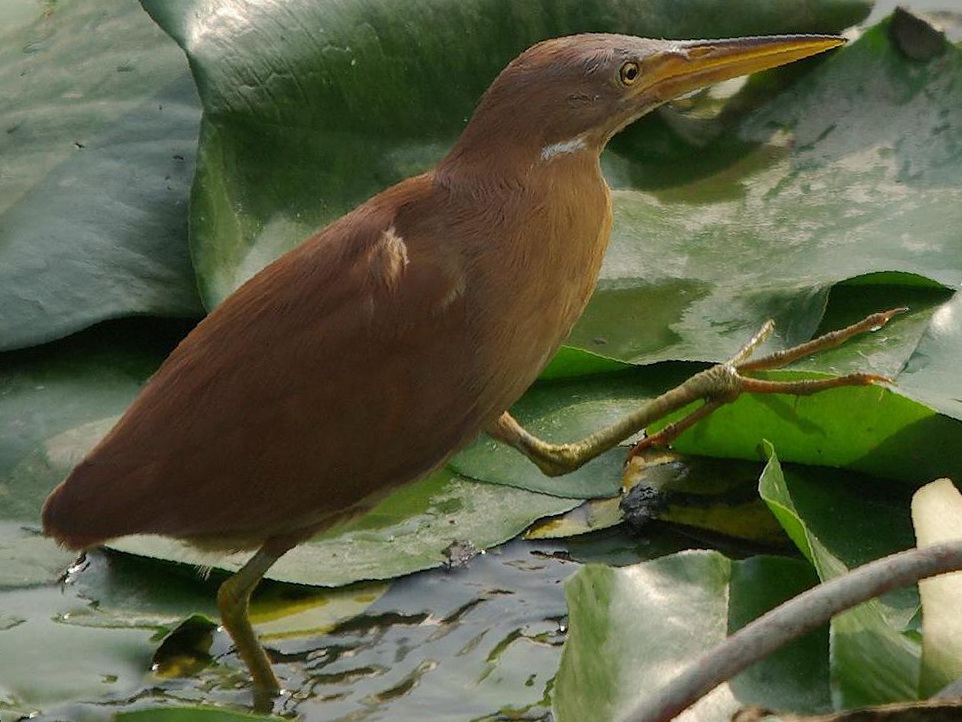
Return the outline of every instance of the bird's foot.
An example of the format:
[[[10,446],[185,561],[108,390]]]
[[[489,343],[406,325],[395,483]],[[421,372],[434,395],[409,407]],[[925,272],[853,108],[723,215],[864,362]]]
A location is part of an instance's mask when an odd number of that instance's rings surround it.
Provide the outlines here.
[[[512,445],[524,454],[535,464],[544,475],[551,477],[561,476],[570,473],[578,468],[589,459],[579,455],[578,443],[556,444],[544,441],[525,432],[525,436]]]
[[[895,316],[908,309],[897,308],[871,315],[856,324],[825,334],[802,344],[750,360],[752,354],[774,331],[774,322],[768,321],[757,334],[728,361],[709,368],[692,377],[681,386],[691,397],[703,399],[705,403],[687,416],[666,426],[656,433],[646,436],[629,451],[628,460],[650,447],[666,447],[683,432],[720,407],[735,400],[743,393],[800,395],[808,395],[833,388],[895,382],[887,376],[869,373],[855,373],[833,378],[790,381],[774,381],[754,378],[749,375],[753,372],[782,368],[802,358],[839,346],[855,336],[882,328]]]

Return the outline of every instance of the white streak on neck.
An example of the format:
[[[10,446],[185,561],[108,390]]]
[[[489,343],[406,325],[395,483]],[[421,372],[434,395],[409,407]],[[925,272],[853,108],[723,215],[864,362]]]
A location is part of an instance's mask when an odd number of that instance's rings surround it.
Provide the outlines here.
[[[549,161],[560,155],[572,154],[587,147],[584,137],[579,136],[572,139],[544,146],[541,150],[540,156],[543,161]]]

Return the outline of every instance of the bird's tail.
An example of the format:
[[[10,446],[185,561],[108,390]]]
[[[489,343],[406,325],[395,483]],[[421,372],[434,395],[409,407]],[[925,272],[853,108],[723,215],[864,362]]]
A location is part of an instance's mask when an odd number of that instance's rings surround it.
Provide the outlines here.
[[[52,491],[44,503],[42,510],[42,519],[44,534],[55,539],[61,546],[75,550],[81,550],[96,546],[124,534],[123,530],[111,528],[118,526],[117,520],[112,520],[96,510],[96,506],[87,486],[83,482],[81,465]]]

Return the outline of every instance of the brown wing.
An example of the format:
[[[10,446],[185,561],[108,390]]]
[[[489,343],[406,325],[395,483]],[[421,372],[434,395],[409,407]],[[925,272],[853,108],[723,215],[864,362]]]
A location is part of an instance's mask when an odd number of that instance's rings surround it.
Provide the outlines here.
[[[79,548],[131,533],[154,533],[201,540],[225,538],[224,546],[255,546],[271,535],[318,527],[373,494],[412,479],[432,468],[491,419],[477,417],[470,389],[473,363],[457,243],[435,236],[436,224],[422,224],[409,219],[437,217],[445,202],[430,176],[419,176],[384,192],[263,270],[217,308],[171,354],[114,429],[49,497],[44,509],[44,528],[67,545]]]

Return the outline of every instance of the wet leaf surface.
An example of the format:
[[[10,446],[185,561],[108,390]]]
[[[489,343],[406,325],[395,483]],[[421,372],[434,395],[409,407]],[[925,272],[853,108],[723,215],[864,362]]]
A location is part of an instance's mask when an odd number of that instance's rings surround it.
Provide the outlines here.
[[[142,385],[189,327],[187,323],[127,320],[105,324],[87,332],[53,344],[0,355],[0,499],[0,519],[36,523],[43,499],[64,474],[110,427],[136,395]]]
[[[362,518],[330,532],[325,532],[291,550],[268,571],[267,578],[290,582],[323,586],[338,586],[361,580],[387,579],[446,564],[449,558],[444,552],[451,544],[468,542],[480,549],[499,544],[519,534],[536,519],[568,511],[578,501],[472,481],[447,471],[442,471],[397,491]],[[111,548],[154,558],[215,567],[235,571],[250,557],[249,553],[209,556],[190,548],[179,541],[157,537],[132,536],[109,543]]]

